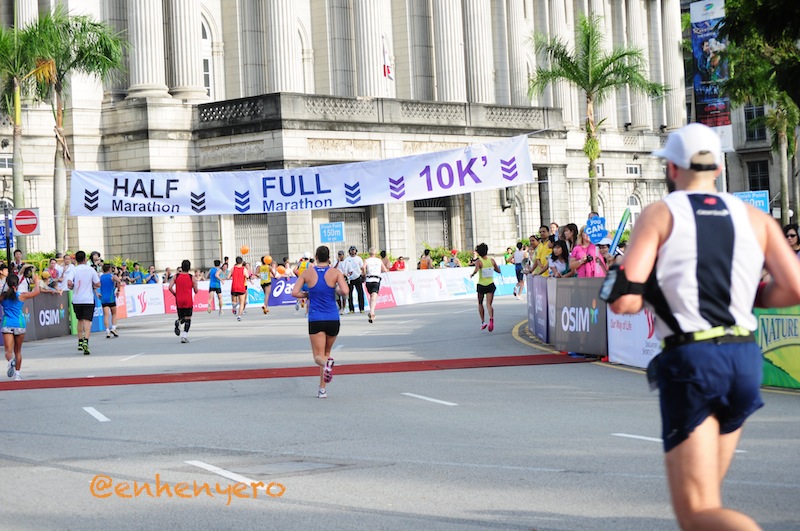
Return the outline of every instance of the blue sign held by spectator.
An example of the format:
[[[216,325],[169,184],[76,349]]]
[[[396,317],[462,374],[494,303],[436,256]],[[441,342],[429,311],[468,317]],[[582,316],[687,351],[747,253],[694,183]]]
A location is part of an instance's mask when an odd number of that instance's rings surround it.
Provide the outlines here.
[[[586,234],[589,235],[591,242],[596,245],[604,238],[607,236],[608,232],[605,228],[605,217],[595,217],[587,220],[586,229]]]

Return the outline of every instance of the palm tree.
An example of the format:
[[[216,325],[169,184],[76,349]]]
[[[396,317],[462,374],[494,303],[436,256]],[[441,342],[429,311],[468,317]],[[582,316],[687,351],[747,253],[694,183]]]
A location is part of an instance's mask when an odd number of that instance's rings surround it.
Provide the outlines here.
[[[586,138],[583,150],[589,160],[588,168],[590,191],[590,206],[593,211],[598,210],[598,188],[596,162],[601,153],[597,129],[600,124],[595,121],[594,104],[601,103],[618,89],[628,85],[631,90],[644,92],[652,96],[662,95],[668,88],[663,85],[649,81],[645,75],[647,71],[646,60],[641,50],[629,47],[616,47],[608,53],[603,46],[604,35],[601,26],[601,17],[581,15],[578,21],[575,50],[569,50],[566,43],[557,37],[552,37],[539,33],[534,34],[533,40],[535,51],[546,55],[550,63],[550,68],[537,68],[529,82],[529,92],[531,96],[541,94],[549,84],[559,81],[565,81],[575,86],[585,94],[587,108],[586,123]]]
[[[28,41],[28,34],[16,27],[10,28],[0,28],[0,85],[3,95],[1,104],[4,112],[11,118],[13,126],[13,165],[12,169],[13,195],[14,208],[25,208],[24,179],[24,171],[22,151],[22,98],[32,93],[33,83],[33,77],[37,72],[37,66]],[[24,238],[19,238],[17,246],[26,254],[26,243]]]
[[[64,101],[70,75],[77,73],[97,76],[104,81],[124,66],[123,52],[126,43],[111,27],[88,16],[70,16],[65,8],[59,4],[52,13],[43,15],[36,26],[31,28],[38,68],[37,75],[40,97],[51,102],[54,114],[56,147],[54,165],[54,221],[56,241],[56,249],[65,249],[68,207],[67,194],[66,165],[71,159],[63,128],[64,118]]]

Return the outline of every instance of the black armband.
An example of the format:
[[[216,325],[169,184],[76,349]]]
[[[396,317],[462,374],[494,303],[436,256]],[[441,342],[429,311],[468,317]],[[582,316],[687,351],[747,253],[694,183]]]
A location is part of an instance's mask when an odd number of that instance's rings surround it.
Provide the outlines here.
[[[607,275],[599,293],[599,298],[609,303],[613,303],[622,296],[630,294],[641,295],[645,293],[645,283],[631,282],[626,277],[624,266],[619,266],[615,264],[608,270]]]

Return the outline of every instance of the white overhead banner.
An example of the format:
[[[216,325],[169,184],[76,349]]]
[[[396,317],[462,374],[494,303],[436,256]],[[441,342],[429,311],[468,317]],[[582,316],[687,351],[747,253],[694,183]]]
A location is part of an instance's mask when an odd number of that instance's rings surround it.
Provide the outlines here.
[[[496,189],[534,182],[527,136],[520,136],[493,143],[472,145],[462,149],[390,159],[318,167],[254,171],[191,173],[107,172],[76,170],[72,172],[70,214],[77,216],[142,217],[192,215],[248,214],[353,207],[402,202]]]

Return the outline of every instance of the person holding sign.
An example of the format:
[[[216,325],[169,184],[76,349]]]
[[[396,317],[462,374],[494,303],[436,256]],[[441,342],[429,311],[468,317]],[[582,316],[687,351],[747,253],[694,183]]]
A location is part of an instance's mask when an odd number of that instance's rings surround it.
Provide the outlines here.
[[[576,272],[579,278],[606,277],[603,259],[598,252],[589,235],[586,231],[586,225],[580,229],[578,242],[574,247],[570,255],[570,266],[572,270]]]

